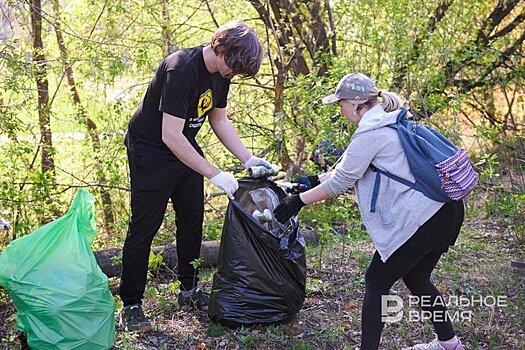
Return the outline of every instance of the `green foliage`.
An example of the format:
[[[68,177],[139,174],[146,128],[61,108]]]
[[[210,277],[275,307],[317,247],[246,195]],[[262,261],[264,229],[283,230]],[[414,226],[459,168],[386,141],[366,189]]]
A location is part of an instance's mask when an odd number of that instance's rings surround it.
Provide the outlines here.
[[[269,325],[266,329],[266,333],[265,335],[268,340],[273,342],[280,343],[284,341],[284,329],[282,325]]]
[[[118,254],[120,255],[116,255],[111,258],[111,265],[113,266],[117,266],[122,264],[122,254]]]
[[[344,195],[337,198],[331,199],[323,203],[319,203],[314,206],[305,208],[301,213],[301,221],[303,225],[315,227],[316,232],[318,232],[320,239],[320,245],[318,253],[318,266],[322,268],[324,258],[325,248],[335,241],[348,238],[352,240],[362,240],[368,237],[366,230],[362,228],[360,212],[356,205],[352,195]]]
[[[330,325],[324,328],[322,328],[318,330],[319,336],[327,339],[333,341],[335,341],[340,338],[344,335],[344,326],[342,322],[338,322],[338,323]]]
[[[239,328],[241,329],[235,334],[235,337],[240,343],[244,348],[252,348],[255,344],[256,337],[255,336],[250,330],[251,329],[243,327]]]
[[[220,324],[211,322],[211,323],[208,324],[207,329],[207,335],[211,337],[218,337],[222,336],[226,333],[227,329],[223,326]]]
[[[507,227],[509,233],[514,237],[519,245],[525,244],[525,215],[525,162],[524,156],[525,140],[520,132],[509,137],[506,132],[502,126],[492,126],[480,125],[476,128],[481,149],[477,156],[476,166],[479,171],[481,184],[488,185],[488,193],[481,203],[487,217],[491,218],[499,224]]]
[[[498,158],[498,154],[491,154],[483,153],[478,155],[478,160],[475,165],[481,169],[480,176],[480,180],[483,182],[488,182],[493,183],[502,175],[499,173],[498,166],[499,162],[497,158]]]
[[[158,291],[156,285],[152,284],[153,283],[148,283],[146,286],[144,293],[144,298],[150,300],[155,300],[157,299]]]
[[[179,292],[180,288],[180,281],[177,281],[166,284],[157,285],[158,293],[155,294],[159,309],[166,313],[172,312],[178,308],[177,297],[176,297]]]
[[[488,196],[485,202],[485,208],[487,216],[493,218],[508,229],[511,235],[515,237],[519,245],[525,245],[525,193],[515,193],[499,192],[489,196]]]
[[[160,59],[175,49],[208,43],[216,26],[210,15],[219,23],[244,18],[260,37],[267,53],[257,80],[234,79],[229,96],[228,112],[243,141],[251,151],[281,165],[290,179],[296,172],[317,173],[319,169],[309,158],[319,142],[326,139],[337,147],[346,147],[355,128],[344,119],[335,105],[323,105],[319,99],[332,93],[339,79],[351,71],[362,71],[377,81],[380,89],[400,92],[420,116],[453,114],[457,117],[450,136],[459,141],[465,130],[465,122],[476,127],[480,152],[477,161],[483,181],[496,185],[506,177],[498,168],[507,160],[505,146],[492,150],[485,145],[495,145],[518,134],[524,123],[519,117],[519,97],[523,97],[524,61],[519,50],[503,52],[516,43],[523,31],[523,22],[512,28],[507,26],[524,10],[521,3],[503,15],[501,24],[491,29],[488,19],[499,3],[489,0],[465,3],[455,2],[403,0],[367,1],[339,1],[331,3],[334,22],[337,53],[304,46],[303,37],[314,35],[306,21],[301,28],[289,27],[287,47],[277,47],[276,37],[287,23],[278,23],[276,32],[266,27],[253,6],[247,2],[150,1],[131,3],[121,0],[105,3],[89,0],[59,1],[59,13],[55,13],[50,3],[43,3],[43,44],[47,60],[45,68],[49,83],[51,126],[56,167],[54,177],[40,172],[40,141],[31,35],[28,7],[15,0],[5,3],[5,38],[0,49],[0,83],[4,88],[0,93],[0,156],[3,162],[0,177],[0,214],[14,226],[11,237],[2,238],[0,246],[28,233],[64,212],[75,188],[82,186],[93,188],[97,198],[96,215],[99,234],[93,246],[97,249],[121,245],[130,215],[127,160],[123,139],[128,122],[142,98]],[[310,223],[330,223],[320,228],[328,234],[331,223],[345,224],[348,236],[361,237],[357,212],[332,203],[307,212],[303,217]],[[199,135],[199,142],[211,162],[224,170],[241,165],[219,142],[206,122]],[[285,50],[284,64],[296,45],[301,48],[311,74],[296,74],[294,60],[284,75],[283,86],[276,86],[277,62]],[[226,201],[214,198],[207,203],[208,216],[204,232],[207,239],[218,239]],[[168,210],[165,222],[154,243],[172,240],[175,227],[172,211]],[[64,64],[72,68],[81,106],[74,104]],[[95,150],[87,128],[85,116],[95,124],[101,145]],[[57,47],[55,21],[59,21],[67,52],[64,56]],[[525,167],[522,156],[516,151],[513,156],[516,173]],[[321,24],[328,28],[328,14],[324,7],[319,13]],[[298,3],[299,20],[308,18],[306,7]],[[323,63],[329,65],[326,74],[317,75],[317,67]],[[102,189],[109,189],[111,204],[104,203]],[[276,98],[276,91],[283,87],[282,101]],[[114,215],[114,223],[107,222],[107,213]],[[315,66],[308,50],[314,50]]]
[[[190,263],[194,269],[198,269],[202,264],[203,260],[202,258],[197,258],[199,259],[195,259],[190,262]]]
[[[206,240],[218,240],[221,238],[223,225],[222,221],[218,220],[209,220],[204,223],[203,234]]]
[[[364,225],[360,224],[359,226],[353,226],[347,229],[347,232],[346,236],[352,240],[362,240],[367,238],[368,234],[365,228],[364,229]]]
[[[152,251],[150,251],[148,261],[148,280],[152,280],[154,275],[153,275],[155,271],[156,271],[167,264],[164,263],[164,260],[162,252],[160,252],[156,254]],[[148,285],[148,288],[153,289],[155,290],[150,290],[151,293],[148,296],[153,297],[157,292],[154,286]],[[147,291],[146,294],[148,294]]]
[[[313,344],[312,344],[305,340],[301,339],[292,339],[291,345],[292,347],[292,349],[303,350],[315,350],[318,348]]]
[[[194,269],[195,270],[194,277],[194,285],[196,285],[197,272],[201,266],[203,262],[203,258],[198,258],[191,261],[190,264]]]
[[[132,350],[134,349],[133,342],[141,336],[138,332],[124,332],[120,335],[121,341],[121,346],[122,350]]]
[[[317,226],[318,225],[325,225],[326,230],[334,226],[344,226],[352,236],[358,234],[360,227],[361,219],[359,210],[352,195],[343,195],[332,199],[323,203],[319,203],[312,207],[306,207],[301,213],[301,218],[303,223]]]
[[[151,251],[149,256],[148,263],[148,268],[151,269],[157,269],[165,265],[164,261],[163,260],[163,254],[164,253],[160,252],[157,254],[156,254],[152,251]]]
[[[324,287],[323,281],[315,278],[310,278],[307,280],[306,289],[306,294],[308,295],[321,292],[323,291]]]

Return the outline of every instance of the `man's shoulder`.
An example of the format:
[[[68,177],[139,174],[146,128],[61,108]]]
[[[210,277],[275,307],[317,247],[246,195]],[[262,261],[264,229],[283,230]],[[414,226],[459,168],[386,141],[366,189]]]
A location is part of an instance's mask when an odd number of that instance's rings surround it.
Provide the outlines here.
[[[166,71],[175,70],[185,70],[191,68],[199,69],[198,68],[200,64],[200,60],[202,60],[202,46],[199,46],[191,48],[183,49],[174,52],[168,56],[164,59],[164,63]]]

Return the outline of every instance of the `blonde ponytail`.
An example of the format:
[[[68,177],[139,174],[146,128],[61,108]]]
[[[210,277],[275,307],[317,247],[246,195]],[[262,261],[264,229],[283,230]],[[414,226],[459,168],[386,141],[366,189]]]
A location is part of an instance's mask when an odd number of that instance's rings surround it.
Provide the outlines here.
[[[382,104],[385,111],[388,112],[394,111],[399,109],[403,106],[404,102],[403,101],[399,95],[393,92],[385,91],[379,91],[378,96],[382,98],[383,102]]]

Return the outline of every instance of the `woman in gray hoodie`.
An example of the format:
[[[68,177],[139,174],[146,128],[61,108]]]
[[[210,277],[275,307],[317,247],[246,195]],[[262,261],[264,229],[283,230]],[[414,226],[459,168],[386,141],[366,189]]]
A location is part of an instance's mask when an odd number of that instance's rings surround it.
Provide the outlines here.
[[[378,349],[385,318],[382,314],[382,302],[393,284],[401,277],[413,295],[423,301],[420,306],[430,318],[437,334],[437,339],[430,343],[415,345],[412,350],[462,350],[463,346],[453,330],[445,303],[430,278],[432,272],[441,256],[457,239],[464,217],[464,208],[462,200],[447,203],[437,202],[427,197],[422,193],[387,177],[382,178],[375,208],[371,208],[374,183],[377,174],[371,170],[371,165],[413,182],[413,177],[396,130],[387,126],[396,122],[403,101],[396,93],[380,91],[368,76],[358,73],[351,73],[341,79],[334,94],[324,98],[323,103],[338,103],[342,114],[353,124],[358,126],[341,160],[332,171],[318,176],[303,177],[300,181],[309,184],[307,192],[289,196],[274,211],[276,218],[282,222],[297,214],[303,206],[341,194],[353,186],[363,221],[374,243],[376,251],[365,275],[366,290],[363,303],[361,349]],[[382,98],[382,104],[378,104],[378,98]]]

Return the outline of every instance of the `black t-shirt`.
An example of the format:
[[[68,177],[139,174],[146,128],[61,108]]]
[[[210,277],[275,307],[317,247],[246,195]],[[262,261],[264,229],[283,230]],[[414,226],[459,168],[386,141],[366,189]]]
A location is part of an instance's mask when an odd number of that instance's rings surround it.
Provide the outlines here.
[[[186,49],[175,52],[164,59],[159,66],[146,92],[145,97],[130,121],[126,138],[126,144],[128,148],[138,155],[167,159],[178,160],[162,140],[162,127],[163,111],[173,116],[185,119],[183,133],[196,150],[202,155],[202,152],[195,141],[195,137],[205,120],[209,112],[215,107],[226,108],[230,80],[222,77],[219,73],[210,74],[206,68],[203,56],[203,45],[194,48]]]

